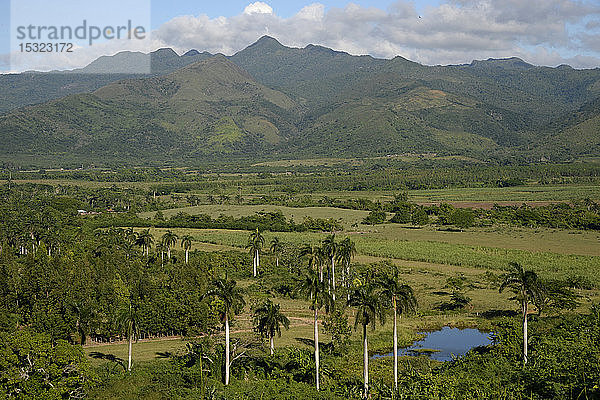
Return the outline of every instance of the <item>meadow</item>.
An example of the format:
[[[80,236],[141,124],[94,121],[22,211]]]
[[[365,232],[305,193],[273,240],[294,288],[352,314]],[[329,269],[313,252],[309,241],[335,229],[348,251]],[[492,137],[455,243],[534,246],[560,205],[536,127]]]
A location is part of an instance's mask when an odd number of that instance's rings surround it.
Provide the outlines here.
[[[72,210],[64,212],[67,242],[65,252],[40,265],[48,276],[54,275],[53,262],[71,266],[73,276],[91,271],[102,278],[85,277],[91,298],[103,297],[96,305],[103,311],[97,323],[95,338],[110,338],[110,343],[89,342],[83,347],[88,360],[103,379],[104,384],[92,392],[91,398],[105,399],[166,398],[193,398],[197,378],[184,378],[185,383],[162,385],[162,380],[178,374],[172,365],[190,354],[188,343],[196,343],[209,333],[218,349],[224,338],[220,322],[202,316],[216,326],[206,330],[185,328],[193,313],[186,302],[211,309],[198,294],[208,289],[211,277],[231,274],[243,291],[246,304],[231,320],[232,340],[251,344],[245,357],[236,363],[236,378],[230,389],[224,388],[215,374],[211,382],[223,398],[228,398],[227,389],[236,394],[230,398],[259,398],[269,390],[244,397],[243,393],[270,382],[265,367],[278,358],[304,357],[310,362],[313,349],[313,315],[308,301],[295,293],[282,291],[281,286],[295,286],[308,262],[298,254],[303,245],[321,245],[332,232],[261,232],[264,238],[258,278],[252,278],[252,255],[246,247],[251,231],[227,229],[149,228],[154,241],[148,257],[141,255],[142,248],[127,238],[136,236],[123,227],[92,224],[99,216],[78,216]],[[259,202],[263,195],[286,195],[281,185],[244,185],[242,204],[233,204],[238,181],[254,181],[255,177],[233,175],[215,178],[224,184],[219,191],[209,188],[161,194],[158,182],[80,182],[76,180],[36,180],[31,183],[83,188],[81,192],[64,190],[68,194],[100,202],[95,190],[101,190],[107,203],[117,198],[122,208],[108,216],[135,215],[123,205],[135,204],[137,216],[157,222],[157,208],[166,220],[179,214],[240,217],[277,212],[299,224],[305,218],[338,220],[341,228],[335,235],[336,242],[348,238],[357,246],[352,262],[356,286],[372,271],[383,271],[396,266],[401,282],[411,286],[419,303],[415,313],[401,315],[398,331],[399,347],[407,346],[427,332],[446,326],[480,329],[495,336],[498,326],[519,326],[518,307],[510,291],[499,292],[498,287],[511,262],[519,262],[545,280],[569,283],[579,302],[568,310],[547,309],[542,316],[532,316],[532,340],[537,343],[555,322],[587,315],[592,305],[600,300],[600,235],[599,231],[524,227],[502,223],[459,229],[434,222],[424,226],[392,223],[388,222],[371,225],[364,222],[370,211],[315,206],[299,207],[247,203]],[[485,208],[494,203],[539,203],[600,198],[600,190],[594,185],[566,185],[553,186],[531,184],[505,188],[451,188],[406,191],[409,201],[422,204],[443,202]],[[344,294],[336,304],[349,326],[345,350],[333,351],[337,340],[325,328],[328,317],[322,309],[319,319],[324,384],[332,398],[354,398],[357,393],[340,395],[342,386],[360,387],[362,376],[362,333],[360,323],[355,328],[356,308],[347,306]],[[122,302],[123,291],[140,290],[139,301],[144,303],[146,331],[157,325],[155,338],[143,337],[133,344],[133,375],[124,373],[129,347],[111,320],[111,304]],[[290,320],[290,327],[275,338],[276,359],[268,359],[268,342],[254,330],[253,309],[268,299],[273,300]],[[401,358],[400,373],[406,378],[445,379],[443,371],[450,367],[424,356]],[[324,198],[393,200],[397,190],[327,191],[316,190],[308,194],[294,193],[294,197],[309,196],[316,202]],[[389,314],[387,320],[369,331],[369,355],[391,352],[392,322]],[[370,360],[371,380],[381,387],[390,384],[391,357]],[[284,246],[279,267],[269,245],[276,237]],[[162,238],[169,232],[178,236],[170,246],[173,258],[167,259]],[[22,264],[35,265],[35,258],[9,259],[10,272]],[[184,264],[183,237],[190,237],[190,265]],[[25,281],[22,293],[40,289],[34,276]],[[189,206],[187,196],[200,196],[199,205]],[[74,207],[75,202],[53,202],[53,206]],[[14,197],[15,210],[19,209],[24,193]],[[464,388],[462,380],[473,386],[471,375],[455,383]],[[293,389],[301,392],[312,387],[308,378],[303,387]],[[37,196],[54,196],[45,186]],[[178,387],[190,384],[192,392],[179,392]],[[206,204],[209,196],[224,204]],[[72,324],[80,314],[73,314],[65,324]],[[133,225],[138,235],[148,228]],[[123,368],[105,358],[122,360]],[[78,311],[71,301],[63,308]],[[457,296],[465,303],[457,307],[454,302]],[[292,380],[283,385],[287,388],[299,383]],[[154,297],[146,297],[145,289],[152,291]],[[70,333],[71,340],[77,341],[77,333]],[[134,200],[129,189],[138,191]],[[34,206],[31,219],[38,217]],[[65,283],[56,279],[59,288]],[[56,294],[70,292],[65,288]]]

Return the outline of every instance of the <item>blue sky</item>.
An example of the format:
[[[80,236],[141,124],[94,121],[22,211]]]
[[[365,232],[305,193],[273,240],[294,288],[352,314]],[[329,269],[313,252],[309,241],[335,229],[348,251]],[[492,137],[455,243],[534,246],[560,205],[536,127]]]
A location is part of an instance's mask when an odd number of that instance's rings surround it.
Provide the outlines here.
[[[224,1],[220,2],[214,1],[200,1],[184,0],[162,1],[154,0],[152,3],[152,22],[153,28],[156,28],[165,22],[177,16],[186,14],[195,15],[204,13],[211,17],[227,16],[228,17],[239,14],[251,1],[247,0]],[[290,17],[306,5],[317,2],[324,4],[327,7],[344,7],[349,1],[343,0],[304,1],[277,0],[267,1],[277,14],[283,17]],[[354,0],[352,2],[365,7],[376,7],[381,9],[385,9],[394,1],[384,0]],[[417,9],[421,10],[430,5],[439,5],[439,0],[420,0],[415,2]]]
[[[578,68],[600,68],[600,0],[352,0],[305,0],[301,1],[267,0],[196,1],[192,0],[54,0],[14,0],[20,5],[27,4],[43,18],[55,17],[59,9],[69,3],[75,21],[82,15],[106,14],[111,20],[126,19],[138,11],[130,7],[133,1],[146,2],[151,13],[149,23],[153,36],[142,46],[138,43],[110,43],[81,50],[65,64],[65,57],[46,57],[43,64],[31,66],[38,70],[74,68],[85,65],[99,56],[125,50],[150,51],[162,47],[170,47],[181,53],[192,48],[231,55],[249,45],[265,34],[273,36],[285,45],[298,47],[317,44],[353,54],[369,54],[376,57],[391,58],[398,55],[427,65],[468,63],[475,59],[499,58],[517,56],[532,64],[553,66],[568,64]],[[10,46],[10,0],[0,0],[0,71],[7,71],[6,63]],[[99,4],[102,8],[100,12],[86,11]],[[105,6],[106,2],[116,2],[116,7]]]

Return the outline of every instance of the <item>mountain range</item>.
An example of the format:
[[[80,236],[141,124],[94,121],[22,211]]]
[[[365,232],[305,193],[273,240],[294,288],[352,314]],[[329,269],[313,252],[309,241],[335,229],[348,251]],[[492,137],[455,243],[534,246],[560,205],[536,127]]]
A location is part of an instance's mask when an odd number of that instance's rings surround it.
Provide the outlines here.
[[[561,160],[600,156],[600,69],[576,70],[566,65],[554,68],[533,66],[517,58],[482,60],[463,65],[426,66],[398,57],[389,60],[349,54],[314,45],[303,48],[286,47],[267,35],[231,57],[192,50],[180,56],[171,49],[161,49],[149,54],[123,52],[111,57],[102,57],[79,71],[0,75],[0,156],[4,158],[20,155],[43,155],[47,159],[70,159],[100,163],[107,160],[121,160],[130,163],[159,163],[165,161],[191,164],[213,159],[251,158],[256,159],[318,157],[365,157],[407,153],[431,153],[466,156],[481,159]],[[150,59],[152,69],[149,75],[131,74],[140,63]]]

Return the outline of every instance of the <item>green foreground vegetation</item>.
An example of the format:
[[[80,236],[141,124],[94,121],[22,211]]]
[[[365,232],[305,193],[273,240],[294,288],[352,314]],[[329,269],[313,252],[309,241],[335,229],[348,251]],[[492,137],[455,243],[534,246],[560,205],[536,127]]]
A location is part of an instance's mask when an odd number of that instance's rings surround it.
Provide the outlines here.
[[[308,190],[314,171],[291,176],[240,174],[214,176],[173,171],[138,170],[158,180],[104,182],[69,171],[36,172],[27,179],[24,172],[0,187],[0,398],[181,399],[353,399],[368,395],[375,399],[591,399],[600,397],[600,235],[597,178],[593,173],[587,182],[574,183],[581,171],[550,186],[531,181],[508,187],[466,186],[461,178],[449,182],[450,188],[357,190],[336,189],[333,170],[322,170],[324,180],[313,179],[313,190]],[[476,328],[489,333],[494,342],[447,363],[420,356],[399,356],[396,375],[393,357],[370,358],[393,351],[394,335],[400,348],[443,326]],[[348,178],[352,182],[368,181],[365,171]],[[507,166],[506,176],[518,173]]]

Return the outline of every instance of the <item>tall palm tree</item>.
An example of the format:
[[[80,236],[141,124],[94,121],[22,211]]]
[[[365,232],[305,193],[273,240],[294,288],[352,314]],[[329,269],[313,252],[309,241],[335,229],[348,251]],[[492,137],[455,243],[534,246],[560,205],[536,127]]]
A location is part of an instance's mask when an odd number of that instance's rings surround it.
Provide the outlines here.
[[[253,314],[254,320],[254,326],[256,331],[269,338],[270,346],[270,354],[274,355],[274,338],[275,334],[281,337],[281,326],[285,327],[285,329],[289,329],[289,320],[280,310],[280,304],[275,304],[269,299],[256,309],[255,309]]]
[[[225,385],[229,385],[230,357],[230,336],[229,321],[242,310],[246,303],[243,296],[242,289],[238,288],[235,280],[229,280],[226,275],[225,278],[220,278],[213,281],[212,287],[203,297],[214,297],[220,300],[223,304],[222,314],[225,328],[225,338],[226,344],[225,353]]]
[[[283,244],[279,239],[278,237],[274,237],[271,242],[270,251],[275,255],[276,259],[276,266],[279,267],[279,257],[283,249]]]
[[[528,319],[529,305],[542,290],[542,285],[536,273],[531,270],[525,270],[523,266],[516,262],[510,262],[511,272],[504,275],[503,280],[498,291],[501,292],[506,288],[510,288],[515,295],[512,299],[519,301],[522,310],[523,326],[523,361],[525,365],[528,361],[527,356],[528,339],[527,330],[527,323]]]
[[[168,230],[162,237],[162,242],[166,249],[168,259],[172,258],[171,257],[171,248],[176,245],[178,237],[177,235],[170,230]]]
[[[371,282],[369,277],[366,277],[366,282],[357,287],[352,291],[348,305],[352,306],[357,308],[355,323],[355,328],[360,324],[363,329],[363,343],[364,357],[363,364],[364,388],[363,397],[368,398],[369,381],[368,366],[368,349],[367,328],[369,324],[374,331],[377,319],[383,324],[385,321],[385,314],[384,305],[381,299],[381,294],[378,290],[378,286]]]
[[[184,235],[181,239],[181,244],[182,246],[185,251],[185,263],[188,264],[189,260],[189,251],[192,245],[192,243],[194,239],[191,235]]]
[[[402,284],[399,278],[398,268],[394,267],[392,274],[386,274],[380,278],[378,283],[381,288],[381,293],[387,301],[392,304],[394,316],[393,335],[394,374],[394,386],[397,390],[398,384],[398,347],[397,324],[397,315],[406,312],[412,312],[416,311],[417,301],[412,288],[408,285]]]
[[[300,293],[310,300],[311,304],[310,308],[314,311],[314,338],[316,375],[315,377],[317,390],[320,390],[319,365],[319,346],[318,323],[318,310],[324,307],[326,313],[333,309],[334,305],[333,299],[329,293],[324,282],[320,278],[317,272],[313,269],[309,269],[308,273],[300,283],[299,288]]]
[[[300,256],[307,258],[308,262],[309,269],[316,271],[319,270],[320,281],[323,281],[323,271],[322,267],[323,261],[323,255],[320,247],[307,244],[300,249]]]
[[[348,290],[350,286],[350,266],[352,259],[357,253],[356,249],[355,244],[349,237],[347,237],[339,243],[338,248],[338,261],[342,264],[343,272],[345,267],[344,281]],[[349,298],[349,290],[348,292],[348,300]]]
[[[157,243],[156,246],[156,252],[159,253],[160,253],[161,261],[161,266],[165,265],[164,264],[164,257],[166,250],[166,249],[165,245],[161,243]]]
[[[127,370],[131,372],[132,360],[132,348],[133,340],[137,340],[139,336],[139,324],[140,318],[138,308],[130,301],[120,309],[117,315],[117,326],[126,333],[128,341],[128,366]]]
[[[337,257],[338,251],[338,243],[335,242],[335,234],[331,234],[324,239],[322,243],[322,247],[324,256],[330,261],[330,274],[328,274],[328,281],[329,289],[332,290],[333,295],[332,296],[335,301],[336,297],[336,291],[335,268],[335,261]]]
[[[260,266],[260,251],[265,244],[265,240],[259,231],[258,226],[255,232],[253,232],[249,235],[248,242],[246,247],[250,252],[253,256],[253,276],[256,277],[258,273],[258,269]]]
[[[149,229],[147,229],[141,232],[140,232],[137,238],[135,243],[142,248],[145,256],[148,256],[150,247],[151,247],[154,242],[154,238],[153,236],[149,231]]]

